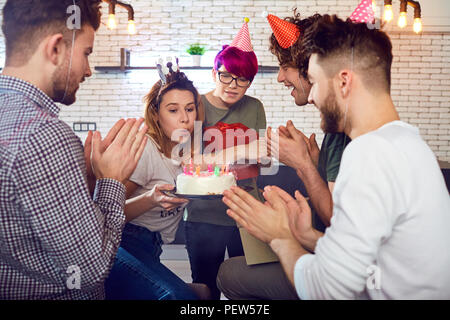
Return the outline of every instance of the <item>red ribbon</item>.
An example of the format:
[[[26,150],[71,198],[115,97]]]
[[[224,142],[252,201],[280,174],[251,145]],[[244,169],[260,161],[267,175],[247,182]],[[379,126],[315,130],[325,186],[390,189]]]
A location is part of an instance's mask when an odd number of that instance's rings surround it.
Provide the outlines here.
[[[208,127],[204,129],[204,133],[210,129],[214,129],[218,130],[222,133],[222,137],[223,141],[222,146],[215,146],[218,152],[221,148],[225,149],[231,147],[243,144],[248,144],[253,141],[258,139],[258,133],[255,129],[251,129],[244,125],[240,123],[226,124],[228,123],[218,122],[216,125]],[[257,177],[259,173],[258,165],[242,164],[237,164],[230,167],[230,171],[233,172],[237,180],[249,179],[250,178]],[[208,146],[210,144],[215,142],[216,137],[214,133],[215,132],[211,132],[211,141],[205,141],[205,145]]]
[[[223,143],[221,147],[225,149],[227,148],[243,144],[248,144],[253,141],[258,139],[258,133],[255,129],[251,129],[244,125],[240,123],[226,124],[228,123],[218,122],[216,125],[205,128],[204,133],[211,129],[215,129],[219,130],[222,134]],[[214,142],[216,138],[214,134],[212,134],[212,139],[205,142],[206,146]],[[219,149],[220,149],[220,146],[215,146]]]

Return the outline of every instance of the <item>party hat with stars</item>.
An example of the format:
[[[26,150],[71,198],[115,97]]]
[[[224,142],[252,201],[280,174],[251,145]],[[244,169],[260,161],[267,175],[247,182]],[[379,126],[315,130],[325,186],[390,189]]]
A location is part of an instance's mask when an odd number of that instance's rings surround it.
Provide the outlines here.
[[[372,0],[362,0],[360,4],[358,6],[353,12],[350,18],[354,23],[373,23],[375,19],[375,17],[372,4]]]
[[[300,35],[300,31],[296,25],[285,20],[283,20],[276,16],[268,13],[264,11],[263,15],[268,21],[271,27],[275,37],[277,41],[282,48],[286,49],[292,46],[298,39]]]
[[[234,39],[230,46],[232,47],[236,47],[241,50],[245,52],[252,52],[253,50],[250,38],[249,30],[248,29],[248,25],[249,19],[245,17],[244,22],[244,23],[240,30]]]

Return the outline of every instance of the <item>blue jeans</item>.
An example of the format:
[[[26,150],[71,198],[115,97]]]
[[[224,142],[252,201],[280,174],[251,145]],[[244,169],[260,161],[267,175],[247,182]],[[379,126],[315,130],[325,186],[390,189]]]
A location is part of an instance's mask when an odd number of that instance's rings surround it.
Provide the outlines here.
[[[188,252],[191,268],[193,283],[202,283],[207,285],[211,291],[211,297],[216,300],[220,300],[220,292],[216,284],[216,280],[219,268],[225,257],[225,250],[228,250],[229,257],[243,256],[244,254],[239,231],[236,226],[227,226],[215,225],[207,223],[193,222],[186,221],[185,226],[186,247]]]
[[[106,300],[126,300],[130,299],[139,300],[197,300],[198,298],[188,285],[160,262],[162,240],[159,232],[152,232],[145,228],[127,223],[123,232],[121,244],[115,259],[114,265],[105,283]]]

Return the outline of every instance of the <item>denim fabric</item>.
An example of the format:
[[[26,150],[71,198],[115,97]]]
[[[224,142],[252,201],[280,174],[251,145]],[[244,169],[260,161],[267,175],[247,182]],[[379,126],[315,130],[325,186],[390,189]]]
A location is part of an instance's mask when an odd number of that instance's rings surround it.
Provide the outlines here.
[[[130,299],[139,300],[196,300],[197,297],[187,284],[172,272],[160,262],[162,240],[159,232],[152,232],[145,228],[128,223],[125,227],[123,232],[121,245],[118,251],[115,262],[110,274],[105,283],[106,300],[126,300]]]
[[[188,252],[191,268],[193,283],[202,283],[207,285],[211,291],[212,299],[220,300],[220,292],[216,284],[216,280],[219,268],[225,257],[225,249],[227,249],[229,257],[240,256],[244,255],[239,231],[237,227],[215,225],[207,223],[193,222],[186,221],[185,226],[186,247]]]

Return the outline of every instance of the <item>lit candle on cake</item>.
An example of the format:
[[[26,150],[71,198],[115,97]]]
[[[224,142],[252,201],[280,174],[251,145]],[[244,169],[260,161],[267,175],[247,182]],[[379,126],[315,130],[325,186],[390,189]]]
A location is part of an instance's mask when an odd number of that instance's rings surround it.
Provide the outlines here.
[[[209,173],[213,172],[212,167],[212,166],[210,163],[208,166],[208,171]]]
[[[220,169],[217,165],[214,170],[215,177],[216,176],[220,176]]]
[[[229,165],[227,164],[226,166],[225,173],[228,174],[229,174]]]
[[[196,169],[196,175],[199,176],[200,176],[200,166],[197,166]]]

